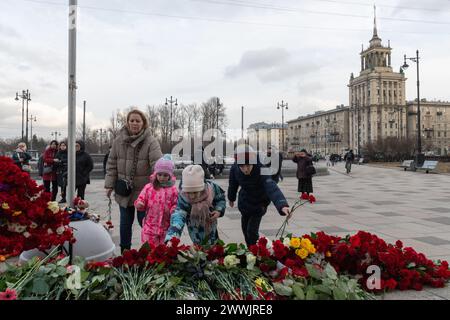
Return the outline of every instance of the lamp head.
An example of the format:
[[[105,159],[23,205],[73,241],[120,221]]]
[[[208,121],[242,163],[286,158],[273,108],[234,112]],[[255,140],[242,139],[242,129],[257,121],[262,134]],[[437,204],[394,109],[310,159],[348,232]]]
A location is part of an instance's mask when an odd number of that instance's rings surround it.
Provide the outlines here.
[[[18,101],[19,100],[18,93],[17,91],[16,94],[15,100]]]

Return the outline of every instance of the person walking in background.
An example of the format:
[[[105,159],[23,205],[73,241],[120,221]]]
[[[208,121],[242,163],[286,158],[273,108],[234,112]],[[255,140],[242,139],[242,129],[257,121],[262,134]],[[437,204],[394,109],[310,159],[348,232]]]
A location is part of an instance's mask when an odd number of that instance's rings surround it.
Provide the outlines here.
[[[170,225],[170,218],[177,205],[178,195],[178,190],[175,184],[176,180],[174,173],[175,164],[172,160],[170,155],[166,155],[155,163],[154,173],[150,177],[150,181],[142,190],[134,204],[137,210],[146,212],[141,233],[141,239],[142,243],[148,242],[151,246],[156,246],[164,243],[166,235]]]
[[[346,172],[348,175],[351,171],[351,167],[353,162],[355,158],[355,156],[353,152],[354,151],[350,149],[345,155],[344,157]]]
[[[304,148],[300,152],[296,152],[294,156],[293,161],[297,164],[297,168],[298,188],[298,192],[310,194],[313,193],[312,177],[314,169],[311,154],[310,156]]]
[[[325,157],[327,167],[330,167],[331,165],[331,155],[327,154]]]
[[[135,216],[135,210],[134,203],[142,190],[148,181],[148,177],[151,175],[153,166],[162,156],[160,146],[156,138],[152,136],[151,131],[148,127],[148,121],[144,113],[139,110],[132,110],[127,114],[126,123],[113,142],[107,162],[105,182],[106,194],[109,198],[114,190],[115,195],[115,199],[119,206],[120,210],[120,243],[121,251],[131,248],[132,228]],[[145,212],[137,211],[138,223],[142,226],[142,221],[145,216]]]
[[[46,193],[47,192],[52,192],[52,201],[55,201],[58,192],[58,188],[56,170],[57,165],[60,160],[56,158],[58,143],[56,140],[52,140],[49,145],[44,152],[43,159],[43,180]]]
[[[85,193],[86,185],[90,183],[90,173],[94,167],[93,161],[91,157],[85,150],[85,146],[84,142],[80,140],[76,142],[75,146],[76,148],[76,183],[77,197],[78,197],[84,200],[85,198]]]
[[[217,219],[223,216],[226,208],[226,204],[224,192],[217,184],[210,180],[205,180],[205,172],[201,165],[189,165],[182,171],[182,183],[181,187],[182,191],[178,197],[177,206],[170,219],[170,226],[166,236],[165,241],[170,241],[173,237],[180,238],[185,225],[187,225],[189,236],[194,244],[215,244],[219,238],[217,228]]]
[[[14,152],[12,158],[14,162],[21,170],[29,173],[31,172],[31,168],[29,162],[32,158],[30,154],[27,152],[27,148],[26,143],[22,142],[20,142],[17,147],[17,148]]]
[[[106,177],[106,168],[108,159],[111,149],[111,145],[110,145],[108,150],[104,157],[103,162],[103,166],[104,174]]]
[[[57,183],[60,188],[61,186],[61,199],[58,203],[67,203],[66,198],[67,176],[67,172],[68,168],[67,165],[68,161],[67,148],[67,144],[64,142],[60,142],[57,154],[56,153],[56,158],[59,159],[59,164],[58,162],[56,171],[57,179]]]
[[[262,218],[266,212],[268,206],[272,201],[280,215],[285,216],[290,214],[288,202],[279,188],[273,179],[271,175],[263,175],[261,172],[262,168],[262,164],[258,161],[256,152],[250,145],[240,145],[236,148],[235,157],[235,162],[230,170],[228,193],[228,198],[230,207],[234,207],[234,203],[236,200],[239,187],[238,208],[241,214],[241,226],[247,246],[255,244],[259,238],[259,229]]]

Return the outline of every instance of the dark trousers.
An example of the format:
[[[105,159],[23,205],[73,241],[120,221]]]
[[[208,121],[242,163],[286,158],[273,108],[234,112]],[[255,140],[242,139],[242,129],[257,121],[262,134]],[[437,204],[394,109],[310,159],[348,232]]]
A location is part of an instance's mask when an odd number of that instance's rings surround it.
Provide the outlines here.
[[[124,208],[126,207],[120,207],[120,246],[122,250],[131,248],[132,232],[132,228],[135,216],[135,206]],[[137,217],[139,225],[142,227],[142,223],[145,216],[145,211],[137,211]]]
[[[61,186],[61,197],[62,199],[66,199],[66,192],[67,186]]]
[[[260,223],[265,212],[265,211],[261,214],[257,214],[247,213],[241,212],[242,216],[241,217],[241,225],[244,236],[247,246],[247,247],[251,245],[256,244],[259,238],[259,231]]]
[[[45,181],[44,179],[44,187],[46,192],[50,192],[52,193],[52,201],[55,201],[58,191],[58,185],[56,180],[52,181]],[[50,185],[51,187],[51,192],[50,190]]]
[[[85,185],[77,186],[76,188],[77,192],[77,196],[84,200],[85,196],[86,183]]]

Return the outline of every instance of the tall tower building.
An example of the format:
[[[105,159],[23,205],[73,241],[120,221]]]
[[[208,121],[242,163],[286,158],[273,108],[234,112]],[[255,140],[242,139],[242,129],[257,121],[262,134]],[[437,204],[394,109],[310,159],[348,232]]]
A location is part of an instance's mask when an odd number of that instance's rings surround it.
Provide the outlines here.
[[[350,146],[357,155],[366,143],[374,142],[379,139],[391,136],[401,138],[407,137],[407,113],[405,97],[405,77],[402,71],[398,72],[394,72],[391,65],[391,49],[389,41],[387,47],[383,46],[381,38],[378,35],[376,21],[376,12],[374,6],[374,18],[373,35],[368,48],[362,50],[360,54],[361,60],[361,68],[359,76],[356,77],[351,73],[349,84],[349,104],[350,108],[349,117],[349,138]]]

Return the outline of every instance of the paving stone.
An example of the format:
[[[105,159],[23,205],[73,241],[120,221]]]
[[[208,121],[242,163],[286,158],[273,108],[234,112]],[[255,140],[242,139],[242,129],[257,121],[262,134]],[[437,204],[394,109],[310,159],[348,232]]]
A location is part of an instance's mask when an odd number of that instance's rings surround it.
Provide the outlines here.
[[[438,217],[434,218],[431,218],[427,219],[427,221],[439,223],[439,224],[450,225],[450,217]]]
[[[438,208],[428,208],[429,211],[431,211],[443,213],[450,213],[450,208],[440,207],[436,207]]]
[[[276,235],[279,230],[280,229],[260,229],[260,233],[261,233],[267,236],[271,237]]]
[[[241,219],[241,215],[235,214],[227,214],[223,217],[225,217],[232,220],[239,220]]]
[[[450,241],[448,240],[447,240],[432,236],[427,236],[429,237],[424,237],[412,238],[415,240],[423,242],[430,244],[439,246],[440,245],[445,245],[450,244]]]
[[[318,229],[327,233],[331,233],[332,234],[340,232],[349,232],[349,230],[345,229],[335,226],[331,226],[329,227],[319,227]]]
[[[378,212],[375,214],[378,214],[384,216],[390,217],[395,216],[404,216],[400,214],[395,212]]]
[[[393,205],[402,204],[402,202],[400,202],[387,200],[385,201],[372,201],[373,204],[381,206],[389,205]]]
[[[347,215],[347,213],[336,210],[329,209],[331,210],[313,210],[314,213],[317,213],[323,215]]]

